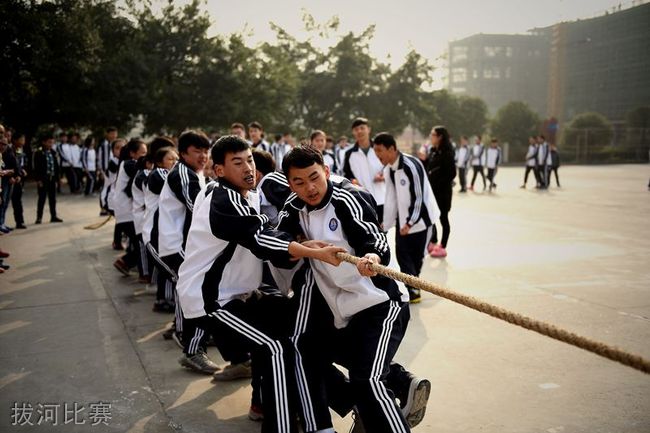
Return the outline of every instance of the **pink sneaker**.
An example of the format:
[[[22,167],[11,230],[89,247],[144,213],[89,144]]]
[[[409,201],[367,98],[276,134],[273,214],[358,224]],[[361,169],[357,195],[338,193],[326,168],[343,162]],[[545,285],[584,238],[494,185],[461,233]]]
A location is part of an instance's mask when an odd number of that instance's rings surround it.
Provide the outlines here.
[[[446,249],[439,245],[436,245],[436,246],[433,251],[432,250],[431,256],[437,258],[443,258],[447,256],[447,254]]]
[[[439,245],[432,243],[434,242],[430,242],[427,247],[427,251],[430,256],[433,252],[438,246]]]

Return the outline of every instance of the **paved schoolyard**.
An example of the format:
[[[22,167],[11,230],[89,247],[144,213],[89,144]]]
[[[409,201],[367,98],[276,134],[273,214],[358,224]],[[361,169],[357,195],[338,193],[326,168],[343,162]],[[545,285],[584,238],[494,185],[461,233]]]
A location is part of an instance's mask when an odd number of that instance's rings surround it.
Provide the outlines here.
[[[11,269],[0,278],[0,431],[257,432],[260,425],[246,419],[250,389],[246,382],[211,384],[209,378],[184,371],[177,365],[178,348],[160,336],[171,316],[151,312],[152,296],[133,278],[124,278],[110,266],[116,255],[110,248],[112,226],[89,232],[82,227],[98,220],[96,200],[62,195],[58,204],[64,224],[33,226],[35,195],[30,188],[25,198],[27,230],[0,237],[0,247],[11,252]],[[496,193],[454,194],[451,216],[452,231],[446,260],[426,259],[422,277],[487,301],[650,358],[650,193],[648,189],[649,165],[569,166],[560,168],[562,187],[543,192],[519,189],[523,169],[505,167],[498,172]],[[426,418],[414,431],[443,433],[462,432],[612,432],[650,432],[650,376],[427,294],[422,303],[412,308],[412,320],[397,359],[413,371],[430,379],[433,387]],[[335,420],[338,432],[348,431],[350,418]],[[209,349],[212,356],[220,362],[215,349]],[[17,420],[27,425],[11,426]]]

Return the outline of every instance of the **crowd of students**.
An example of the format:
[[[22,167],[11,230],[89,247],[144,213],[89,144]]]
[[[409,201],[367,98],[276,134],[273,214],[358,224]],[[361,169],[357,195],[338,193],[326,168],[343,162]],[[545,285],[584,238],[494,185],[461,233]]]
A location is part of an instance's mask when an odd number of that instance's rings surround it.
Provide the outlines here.
[[[395,226],[395,259],[401,271],[418,277],[426,255],[445,258],[450,229],[448,216],[457,172],[462,192],[473,189],[477,174],[485,181],[484,166],[492,189],[502,154],[495,138],[486,150],[478,137],[471,149],[465,136],[455,147],[445,127],[435,126],[417,158],[400,151],[393,136],[384,132],[372,136],[369,120],[356,117],[351,125],[354,144],[341,137],[337,142],[319,129],[296,145],[287,133],[268,144],[261,123],[232,124],[229,135],[210,138],[200,131],[187,131],[176,138],[159,136],[149,141],[119,138],[116,128],[109,128],[97,147],[90,136],[80,148],[80,135],[62,133],[57,144],[49,133],[40,138],[41,148],[34,153],[31,167],[38,186],[37,222],[41,222],[46,197],[49,201],[50,222],[61,222],[56,213],[56,197],[60,176],[65,176],[71,193],[99,194],[100,214],[115,216],[112,248],[126,251],[112,265],[126,277],[137,268],[140,282],[157,286],[153,312],[174,313],[174,319],[163,336],[183,349],[178,364],[192,371],[212,375],[214,381],[250,379],[253,388],[249,418],[262,421],[262,432],[297,432],[296,418],[305,432],[333,432],[329,408],[343,416],[354,411],[354,431],[407,432],[423,419],[430,390],[430,381],[414,375],[392,360],[406,332],[410,305],[421,301],[419,289],[406,287],[372,271],[369,263],[391,264],[391,253],[385,233]],[[14,137],[8,173],[15,197],[29,165],[20,161],[25,137]],[[548,144],[532,144],[527,160],[534,158],[538,187],[544,187],[550,173],[547,167]],[[357,267],[341,261],[335,254],[344,250],[362,258]],[[208,345],[216,346],[227,365],[220,368],[207,355]],[[14,204],[17,227],[24,226],[21,207]],[[3,177],[3,221],[8,201]],[[470,186],[466,180],[469,164],[474,171]],[[334,364],[347,368],[346,377]],[[441,237],[435,223],[442,226]]]
[[[395,257],[401,271],[419,276],[434,224],[441,215],[425,166],[417,158],[400,152],[392,135],[380,132],[372,140],[369,120],[358,117],[351,126],[356,143],[335,145],[325,132],[317,130],[297,147],[278,138],[270,145],[259,122],[232,125],[230,134],[215,140],[198,131],[186,131],[177,138],[157,137],[148,143],[135,139],[126,141],[116,137],[110,142],[108,190],[101,202],[103,210],[116,216],[114,247],[119,248],[126,238],[126,252],[113,265],[125,276],[137,268],[141,282],[157,284],[153,311],[174,313],[174,319],[164,336],[183,348],[178,364],[192,371],[212,375],[214,381],[250,379],[253,389],[248,417],[262,421],[262,431],[297,431],[297,418],[304,432],[333,432],[330,408],[342,416],[354,412],[356,432],[407,432],[423,419],[430,390],[430,381],[414,375],[392,360],[404,336],[409,318],[409,302],[419,302],[420,293],[373,272],[368,263],[390,264],[392,258],[385,231],[397,225]],[[335,253],[346,251],[363,258],[357,267],[342,262]],[[228,365],[220,367],[207,356],[208,346],[214,344]],[[450,142],[444,127],[437,129],[442,141]],[[336,365],[347,368],[347,376]]]

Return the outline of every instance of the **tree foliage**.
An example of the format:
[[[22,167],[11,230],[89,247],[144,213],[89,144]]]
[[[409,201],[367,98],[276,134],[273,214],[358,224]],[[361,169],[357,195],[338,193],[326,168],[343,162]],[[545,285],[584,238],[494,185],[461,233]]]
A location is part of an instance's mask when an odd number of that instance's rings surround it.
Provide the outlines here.
[[[491,123],[491,133],[502,142],[506,142],[510,144],[510,151],[511,159],[520,159],[526,154],[528,143],[528,136],[537,135],[540,125],[540,120],[537,114],[528,107],[524,102],[516,101],[512,101],[499,109]]]
[[[317,127],[334,135],[348,133],[352,117],[363,116],[370,118],[374,131],[385,130],[397,134],[410,124],[426,133],[435,124],[446,124],[453,134],[480,134],[486,125],[487,111],[484,102],[476,98],[456,97],[445,91],[425,91],[432,81],[433,66],[417,52],[411,51],[395,70],[373,57],[369,48],[374,32],[373,25],[358,32],[341,33],[337,16],[321,23],[306,13],[303,21],[309,35],[306,40],[299,40],[272,23],[276,36],[274,41],[249,47],[241,34],[209,37],[210,18],[197,0],[181,5],[168,0],[160,13],[155,13],[148,2],[97,0],[55,0],[49,1],[7,0],[0,3],[0,56],[1,61],[0,120],[29,134],[42,125],[56,124],[62,127],[84,127],[94,130],[110,125],[128,129],[142,115],[147,133],[176,133],[188,127],[224,131],[234,121],[260,121],[268,131],[293,131],[302,135]],[[326,49],[319,39],[335,40]]]

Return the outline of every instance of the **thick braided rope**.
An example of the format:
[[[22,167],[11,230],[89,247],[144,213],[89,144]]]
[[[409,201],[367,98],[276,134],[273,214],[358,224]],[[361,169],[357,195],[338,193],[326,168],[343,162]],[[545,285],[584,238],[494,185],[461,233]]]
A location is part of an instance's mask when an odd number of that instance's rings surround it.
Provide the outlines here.
[[[489,304],[476,298],[458,293],[419,278],[376,264],[371,264],[370,268],[379,274],[395,280],[400,281],[409,286],[426,291],[473,309],[524,328],[580,348],[646,373],[650,375],[650,362],[640,356],[628,353],[615,347],[589,339],[547,323]],[[338,258],[346,262],[356,265],[360,259],[347,253],[337,253]]]

